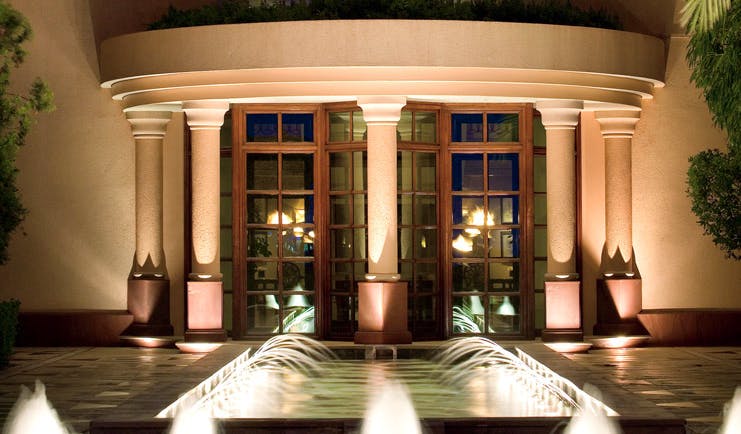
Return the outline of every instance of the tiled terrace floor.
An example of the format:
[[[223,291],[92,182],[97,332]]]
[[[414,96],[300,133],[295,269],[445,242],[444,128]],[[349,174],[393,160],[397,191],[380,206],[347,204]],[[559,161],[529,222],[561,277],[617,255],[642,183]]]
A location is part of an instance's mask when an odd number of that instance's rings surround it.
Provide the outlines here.
[[[49,399],[64,421],[80,434],[86,432],[90,419],[137,416],[151,417],[184,391],[197,384],[225,363],[246,349],[249,343],[228,343],[210,355],[190,355],[180,353],[175,349],[103,348],[19,348],[13,356],[9,367],[0,370],[0,425],[4,424],[7,414],[18,396],[21,384],[32,388],[36,378],[45,383]],[[650,347],[620,350],[593,350],[589,353],[564,356],[553,353],[541,344],[529,342],[522,345],[525,350],[580,386],[588,381],[603,389],[607,403],[620,412],[628,411],[636,414],[676,416],[687,420],[689,433],[716,434],[724,403],[731,399],[735,388],[741,384],[741,347]],[[433,347],[435,343],[421,343],[419,347]]]

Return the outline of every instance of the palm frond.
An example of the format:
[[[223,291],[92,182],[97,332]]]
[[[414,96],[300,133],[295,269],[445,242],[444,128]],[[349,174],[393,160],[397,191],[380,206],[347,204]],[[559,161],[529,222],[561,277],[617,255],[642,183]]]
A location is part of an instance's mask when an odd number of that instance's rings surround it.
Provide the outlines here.
[[[731,0],[686,0],[686,4],[681,11],[681,24],[686,28],[689,33],[702,32],[706,32],[727,12],[731,4]]]

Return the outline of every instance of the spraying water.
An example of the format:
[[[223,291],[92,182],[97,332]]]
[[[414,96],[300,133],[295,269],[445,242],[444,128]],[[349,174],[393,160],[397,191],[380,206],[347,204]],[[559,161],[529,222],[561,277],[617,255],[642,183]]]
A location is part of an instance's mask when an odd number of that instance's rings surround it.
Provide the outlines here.
[[[725,415],[724,422],[719,431],[719,434],[736,434],[741,432],[741,387],[737,387],[732,401],[726,404],[724,411]]]
[[[600,407],[593,405],[588,401],[580,399],[580,409],[572,418],[563,434],[590,434],[594,433],[605,434],[620,434],[621,430],[616,422],[608,417],[604,410]],[[601,394],[597,388],[587,383],[584,387],[584,391],[588,394],[601,401]]]
[[[33,393],[26,386],[21,386],[21,390],[19,398],[9,413],[8,418],[3,430],[3,434],[72,434],[72,431],[68,430],[60,420],[56,412],[52,407],[46,397],[44,385],[37,379]]]
[[[362,426],[361,434],[421,434],[422,430],[408,391],[404,385],[397,381],[391,380],[384,383],[379,391],[369,402]]]

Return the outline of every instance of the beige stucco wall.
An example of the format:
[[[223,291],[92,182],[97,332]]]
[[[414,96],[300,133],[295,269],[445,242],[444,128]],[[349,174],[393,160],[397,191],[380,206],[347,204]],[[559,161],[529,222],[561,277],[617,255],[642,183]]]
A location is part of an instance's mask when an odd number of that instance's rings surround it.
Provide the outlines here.
[[[134,144],[129,125],[117,103],[111,100],[110,91],[100,88],[94,35],[88,2],[83,0],[11,0],[11,4],[30,20],[35,36],[26,46],[29,54],[21,69],[13,72],[13,85],[20,91],[26,88],[35,76],[41,76],[48,82],[55,94],[56,112],[40,115],[18,157],[19,185],[28,214],[21,231],[16,232],[10,248],[10,262],[0,268],[0,299],[14,297],[21,300],[23,310],[72,309],[126,309],[126,280],[132,264],[134,249]],[[182,287],[182,127],[182,114],[176,114],[170,123],[165,144],[165,246],[173,287]],[[174,312],[182,312],[182,293],[173,292]]]

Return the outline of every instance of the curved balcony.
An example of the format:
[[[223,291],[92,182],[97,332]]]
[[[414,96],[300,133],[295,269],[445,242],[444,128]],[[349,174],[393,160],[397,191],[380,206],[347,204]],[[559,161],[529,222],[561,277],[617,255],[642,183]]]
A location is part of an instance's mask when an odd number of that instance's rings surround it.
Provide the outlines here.
[[[109,39],[101,46],[101,67],[102,87],[111,88],[114,99],[122,100],[125,108],[203,99],[221,99],[236,102],[318,102],[354,99],[361,95],[405,95],[411,100],[473,102],[531,101],[552,98],[585,100],[585,108],[619,108],[640,109],[642,100],[651,98],[654,88],[663,86],[665,61],[663,40],[648,35],[601,29],[551,25],[492,22],[397,20],[340,20],[261,23],[193,27],[135,33]]]

